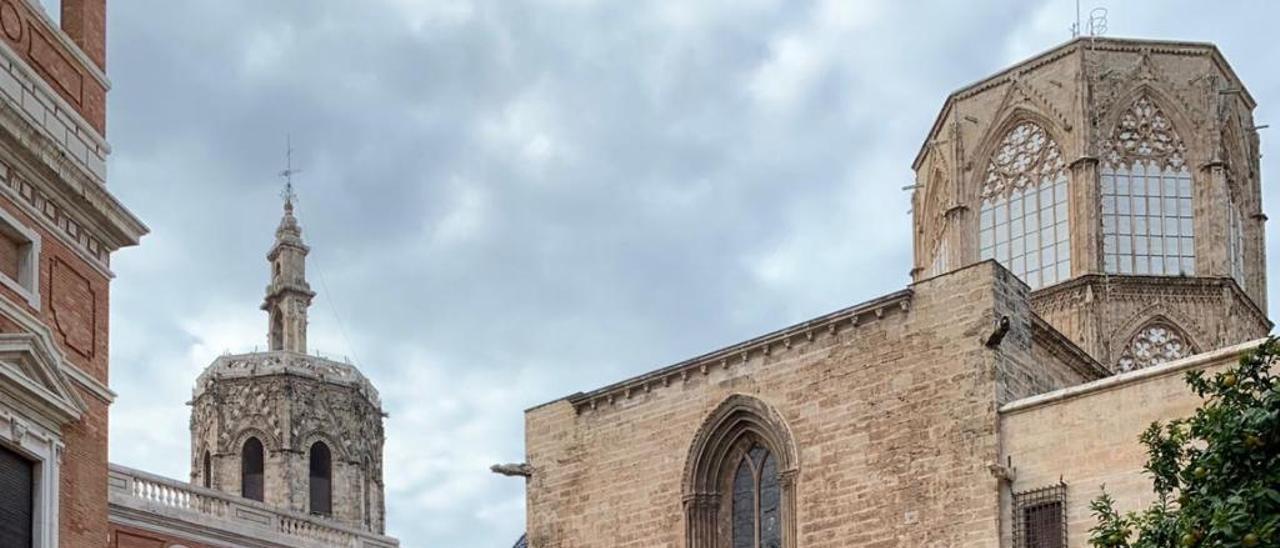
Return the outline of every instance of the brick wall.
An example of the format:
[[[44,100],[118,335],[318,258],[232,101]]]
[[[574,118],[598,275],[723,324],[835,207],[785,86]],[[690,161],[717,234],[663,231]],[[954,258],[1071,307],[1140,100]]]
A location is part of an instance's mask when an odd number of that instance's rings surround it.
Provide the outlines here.
[[[34,2],[23,0],[0,0],[0,39],[21,57],[52,89],[101,134],[105,134],[107,85],[103,71],[105,64],[105,0],[62,0],[62,27],[58,29]]]
[[[110,527],[108,548],[176,548],[180,546],[187,548],[213,548],[209,545],[195,542],[171,535],[124,526],[112,523]]]
[[[0,297],[22,308],[50,328],[58,345],[71,364],[106,386],[108,378],[108,279],[23,210],[5,198],[0,198],[0,206],[40,235],[43,244],[39,261],[40,309],[32,308],[25,298],[7,287],[0,285]],[[60,472],[60,540],[65,546],[98,546],[107,528],[107,498],[106,481],[108,446],[108,403],[76,383],[71,383],[88,407],[81,420],[63,429],[64,452]],[[0,323],[0,328],[10,331],[21,330],[20,324],[11,320]]]
[[[535,471],[526,488],[530,545],[538,548],[683,546],[682,473],[694,434],[708,414],[731,394],[749,394],[771,405],[790,427],[799,455],[796,514],[799,545],[812,548],[882,545],[909,546],[990,546],[999,533],[997,482],[987,467],[997,459],[996,426],[997,371],[1012,371],[1031,363],[1031,338],[1024,285],[994,263],[986,262],[917,284],[906,305],[893,304],[832,327],[812,322],[813,338],[797,331],[793,342],[773,341],[767,351],[759,346],[745,349],[745,361],[712,358],[648,379],[643,387],[622,386],[608,394],[595,392],[590,402],[566,398],[529,410],[526,415],[527,459]],[[1012,315],[1011,331],[995,351],[982,345],[1000,315]]]

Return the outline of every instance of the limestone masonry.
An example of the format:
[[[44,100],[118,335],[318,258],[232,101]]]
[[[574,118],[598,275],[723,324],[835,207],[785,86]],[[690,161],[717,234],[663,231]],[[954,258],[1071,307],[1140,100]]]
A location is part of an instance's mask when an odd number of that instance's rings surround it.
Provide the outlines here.
[[[1255,102],[1215,46],[1201,43],[1092,38],[1069,42],[950,94],[915,160],[913,282],[904,290],[590,392],[576,394],[526,410],[526,466],[507,467],[526,475],[528,545],[535,548],[656,547],[723,548],[893,546],[1047,547],[1085,546],[1091,519],[1087,506],[1104,484],[1124,509],[1153,499],[1137,435],[1149,422],[1186,415],[1200,403],[1181,383],[1182,371],[1226,365],[1268,333],[1258,136],[1252,117]]]

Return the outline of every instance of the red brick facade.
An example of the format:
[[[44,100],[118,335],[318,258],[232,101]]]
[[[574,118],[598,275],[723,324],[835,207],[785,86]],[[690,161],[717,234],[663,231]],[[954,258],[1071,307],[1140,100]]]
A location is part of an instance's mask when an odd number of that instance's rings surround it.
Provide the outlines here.
[[[179,546],[190,548],[205,548],[209,545],[194,542],[172,536],[125,526],[120,526],[112,524],[110,532],[108,548],[175,548]]]
[[[57,529],[38,533],[34,543],[43,546],[94,547],[108,543],[108,407],[113,396],[108,389],[110,252],[135,243],[147,229],[103,187],[105,172],[105,151],[105,0],[62,0],[61,31],[29,1],[0,0],[0,50],[10,63],[0,82],[0,98],[5,115],[0,116],[0,206],[8,232],[15,231],[21,236],[6,239],[0,290],[0,334],[16,340],[35,335],[38,353],[52,353],[52,368],[68,388],[61,396],[79,416],[63,423],[0,393],[0,409],[24,427],[0,442],[19,448],[36,436],[53,452],[41,460],[42,466],[57,466],[43,477],[58,477],[56,507],[37,511],[37,530],[41,523],[57,524]],[[148,544],[119,542],[112,531],[111,546],[143,546]]]
[[[21,56],[62,98],[66,100],[101,134],[105,134],[107,89],[103,72],[105,65],[105,0],[62,0],[61,33],[29,2],[22,0],[0,0],[0,36],[7,45]],[[67,47],[67,43],[78,46],[78,50]]]

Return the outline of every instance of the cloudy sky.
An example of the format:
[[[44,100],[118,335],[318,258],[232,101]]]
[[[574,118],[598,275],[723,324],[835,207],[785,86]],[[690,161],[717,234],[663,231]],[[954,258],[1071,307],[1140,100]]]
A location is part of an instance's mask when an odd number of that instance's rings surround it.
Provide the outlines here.
[[[216,355],[265,344],[266,317],[258,308],[268,273],[265,257],[278,217],[284,135],[292,131],[299,166],[299,216],[311,246],[312,346],[329,355],[352,357],[380,388],[389,414],[386,456],[388,530],[407,546],[506,547],[523,529],[523,483],[488,473],[490,463],[522,460],[523,408],[642,372],[902,287],[908,282],[910,162],[947,92],[1067,39],[1074,2],[885,2],[764,0],[648,1],[540,0],[135,0],[110,4],[110,187],[153,229],[141,246],[116,253],[112,309],[112,461],[179,478],[188,477],[188,407],[193,379]],[[1277,7],[1268,2],[1148,2],[1110,1],[1109,35],[1216,41],[1260,102],[1258,122],[1279,124],[1270,114],[1280,107],[1279,43],[1273,37]],[[1264,173],[1277,173],[1275,139],[1264,131]],[[1267,188],[1268,212],[1276,209],[1280,185]]]

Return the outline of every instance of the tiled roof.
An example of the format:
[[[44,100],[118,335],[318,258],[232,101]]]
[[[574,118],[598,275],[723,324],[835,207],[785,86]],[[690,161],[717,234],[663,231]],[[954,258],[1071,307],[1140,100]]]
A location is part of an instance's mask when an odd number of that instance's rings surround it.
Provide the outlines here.
[[[527,534],[523,534],[516,542],[513,546],[513,548],[528,548]]]

